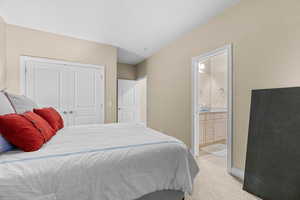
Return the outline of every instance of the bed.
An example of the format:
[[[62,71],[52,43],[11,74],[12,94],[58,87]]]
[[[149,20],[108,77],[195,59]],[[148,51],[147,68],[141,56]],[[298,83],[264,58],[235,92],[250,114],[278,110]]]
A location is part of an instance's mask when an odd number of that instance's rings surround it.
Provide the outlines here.
[[[194,179],[198,172],[197,164],[185,145],[180,141],[139,124],[107,124],[103,125],[85,125],[61,129],[40,151],[26,153],[18,150],[6,152],[0,155],[0,200],[6,200],[122,200],[180,200],[184,197],[184,193],[191,193]]]

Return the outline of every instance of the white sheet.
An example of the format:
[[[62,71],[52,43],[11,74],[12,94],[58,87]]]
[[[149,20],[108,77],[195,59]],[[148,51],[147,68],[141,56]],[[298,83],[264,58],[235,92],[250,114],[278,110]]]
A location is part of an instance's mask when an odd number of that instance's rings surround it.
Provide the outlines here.
[[[191,193],[193,180],[198,170],[185,145],[180,141],[143,126],[134,124],[109,124],[107,125],[94,125],[66,128],[58,132],[56,136],[39,151],[27,153],[19,151],[6,152],[0,155],[0,200],[133,200],[151,192],[170,189]]]

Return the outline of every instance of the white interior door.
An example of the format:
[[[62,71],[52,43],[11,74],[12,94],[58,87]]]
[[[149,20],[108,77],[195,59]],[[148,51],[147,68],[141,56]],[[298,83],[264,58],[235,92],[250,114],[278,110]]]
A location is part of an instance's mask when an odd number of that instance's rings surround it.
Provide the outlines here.
[[[87,66],[82,66],[72,65],[72,63],[63,63],[47,61],[39,61],[39,59],[25,61],[25,95],[32,99],[41,107],[54,107],[60,112],[64,120],[66,126],[86,124],[104,123],[104,69]]]
[[[137,82],[133,80],[118,80],[118,121],[119,123],[138,122],[139,120],[139,110],[138,97]]]

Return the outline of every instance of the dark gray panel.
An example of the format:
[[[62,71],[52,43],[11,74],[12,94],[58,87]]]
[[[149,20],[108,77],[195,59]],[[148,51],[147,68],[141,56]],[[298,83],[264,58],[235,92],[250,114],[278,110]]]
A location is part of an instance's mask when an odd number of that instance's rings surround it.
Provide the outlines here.
[[[246,164],[244,186],[245,190],[260,197],[265,200],[300,200],[300,86],[293,88],[286,88],[259,90],[252,91],[252,97],[249,130]]]

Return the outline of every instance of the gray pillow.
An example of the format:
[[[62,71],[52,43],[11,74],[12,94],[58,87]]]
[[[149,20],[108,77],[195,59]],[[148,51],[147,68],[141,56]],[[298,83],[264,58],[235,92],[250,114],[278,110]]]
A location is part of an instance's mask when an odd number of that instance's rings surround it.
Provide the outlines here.
[[[34,101],[23,95],[17,95],[6,93],[7,96],[10,100],[16,112],[16,113],[21,114],[27,111],[33,111],[34,108],[38,108],[37,104]]]
[[[9,100],[3,91],[0,91],[0,115],[11,114],[11,113],[15,113],[14,109],[11,104]],[[6,139],[2,137],[1,132],[0,134],[0,153],[8,151],[13,149],[13,147]]]
[[[4,92],[0,91],[0,115],[10,114],[11,113],[15,113],[15,111],[12,105],[11,104],[11,103],[7,97]]]

